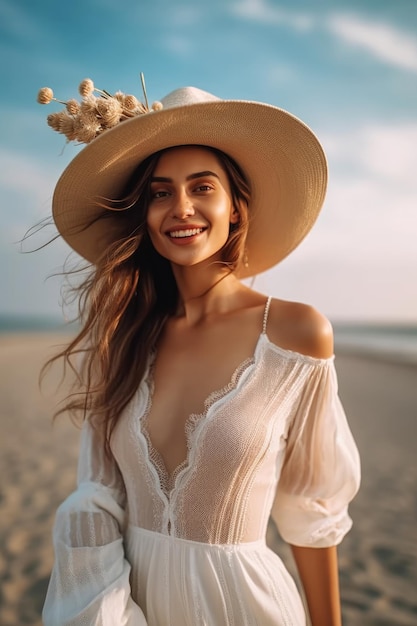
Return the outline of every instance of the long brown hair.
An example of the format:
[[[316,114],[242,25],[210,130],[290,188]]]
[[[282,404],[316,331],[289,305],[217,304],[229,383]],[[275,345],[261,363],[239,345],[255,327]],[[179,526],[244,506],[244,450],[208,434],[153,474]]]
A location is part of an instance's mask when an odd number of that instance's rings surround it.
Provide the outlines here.
[[[108,450],[112,432],[123,410],[132,398],[146,369],[149,356],[154,349],[167,318],[175,313],[178,302],[178,291],[170,263],[155,251],[149,237],[146,224],[147,209],[150,199],[150,182],[163,150],[150,156],[140,164],[128,183],[122,199],[103,203],[103,219],[114,213],[111,209],[117,209],[119,219],[124,221],[123,236],[108,247],[86,279],[71,290],[78,299],[81,330],[68,346],[46,364],[61,358],[77,375],[73,390],[55,416],[68,411],[73,415],[89,416],[103,431]],[[222,260],[233,272],[242,261],[248,226],[248,206],[250,195],[250,187],[238,164],[226,154],[214,148],[202,146],[213,153],[226,173],[229,181],[233,203],[240,216],[238,223],[231,225],[229,237],[222,251]],[[81,363],[77,366],[76,360],[82,355]]]

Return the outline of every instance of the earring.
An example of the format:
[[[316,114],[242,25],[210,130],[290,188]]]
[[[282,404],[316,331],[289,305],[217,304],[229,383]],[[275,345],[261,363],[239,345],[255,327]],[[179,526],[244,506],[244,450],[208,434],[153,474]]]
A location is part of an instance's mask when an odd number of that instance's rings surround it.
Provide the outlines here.
[[[248,256],[247,249],[245,246],[243,257],[243,264],[245,268],[248,268],[249,266],[249,261]]]

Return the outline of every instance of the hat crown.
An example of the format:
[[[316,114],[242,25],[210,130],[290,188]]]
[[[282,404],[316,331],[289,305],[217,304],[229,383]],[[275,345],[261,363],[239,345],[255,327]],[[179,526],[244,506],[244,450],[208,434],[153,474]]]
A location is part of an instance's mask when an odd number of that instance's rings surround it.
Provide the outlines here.
[[[198,88],[189,86],[191,87],[185,87],[179,88],[171,92],[161,100],[164,109],[178,107],[205,102],[219,101],[220,98]]]

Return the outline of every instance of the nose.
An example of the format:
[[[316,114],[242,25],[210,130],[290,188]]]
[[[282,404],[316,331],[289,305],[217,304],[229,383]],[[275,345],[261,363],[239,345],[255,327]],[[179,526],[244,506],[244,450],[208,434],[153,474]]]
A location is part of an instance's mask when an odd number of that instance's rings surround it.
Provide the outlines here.
[[[175,218],[179,219],[185,219],[195,214],[194,207],[192,201],[187,194],[184,189],[176,194],[175,201],[173,205],[172,213]]]

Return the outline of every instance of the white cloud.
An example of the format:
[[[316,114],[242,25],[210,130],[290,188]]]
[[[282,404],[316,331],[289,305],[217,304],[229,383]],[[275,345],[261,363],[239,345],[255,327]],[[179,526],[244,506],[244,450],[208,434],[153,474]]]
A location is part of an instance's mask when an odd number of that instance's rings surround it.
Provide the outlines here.
[[[316,14],[285,9],[274,5],[265,0],[242,0],[232,5],[232,12],[238,17],[267,25],[281,25],[294,31],[307,32],[324,30],[334,37],[348,45],[365,51],[383,63],[417,73],[417,37],[388,23],[373,21],[364,18],[358,14],[350,14],[334,13],[320,17]]]
[[[25,200],[22,206],[28,207],[29,211],[35,213],[36,209],[45,204],[51,194],[57,179],[56,173],[48,171],[44,168],[33,158],[4,149],[0,149],[0,187],[4,196],[5,194]],[[10,207],[10,215],[13,216],[13,207]]]
[[[289,11],[280,7],[272,6],[265,0],[243,0],[234,4],[232,8],[233,13],[241,17],[261,23],[287,26],[297,31],[306,31],[311,30],[314,25],[315,20],[312,15],[294,11]]]
[[[376,124],[360,127],[356,131],[329,135],[322,133],[321,138],[329,158],[337,165],[349,169],[360,169],[365,175],[377,178],[380,183],[390,181],[401,193],[401,189],[410,189],[417,194],[416,166],[417,162],[417,122],[408,123],[384,124]]]
[[[299,71],[297,67],[291,63],[285,62],[278,62],[272,65],[266,65],[260,68],[259,69],[259,73],[262,78],[263,83],[269,86],[279,86],[283,84],[289,83],[297,78],[298,71]]]
[[[171,20],[174,27],[189,27],[195,25],[201,21],[206,11],[204,9],[209,8],[204,5],[199,7],[189,4],[183,5],[179,5],[175,4],[173,7],[172,17]]]
[[[191,40],[185,36],[176,36],[175,35],[164,37],[161,41],[161,45],[165,48],[172,54],[179,57],[186,58],[191,54],[193,50],[193,46]]]
[[[51,226],[38,227],[43,221],[50,219],[53,190],[59,175],[50,164],[43,164],[36,161],[35,157],[31,158],[19,153],[0,149],[0,188],[2,196],[2,206],[1,210],[2,222],[2,227],[0,231],[0,251],[13,256],[19,251],[27,251],[37,249],[53,238],[57,230]],[[0,274],[4,271],[3,267]]]
[[[336,255],[352,257],[348,262],[359,267],[365,263],[376,270],[381,270],[386,263],[396,265],[398,269],[411,272],[417,271],[417,248],[415,244],[415,234],[417,230],[417,217],[415,209],[416,194],[409,191],[400,191],[389,183],[382,184],[374,180],[353,177],[343,180],[338,177],[330,184],[322,228],[323,240],[318,250],[320,254],[330,252]]]
[[[366,51],[379,60],[394,66],[417,72],[417,38],[391,25],[380,22],[372,22],[355,15],[342,15],[334,14],[326,19],[325,24],[330,32],[347,43]]]
[[[59,292],[61,280],[58,278],[45,282],[47,276],[60,270],[67,254],[68,247],[60,240],[41,251],[31,254],[21,254],[37,249],[52,239],[56,232],[55,228],[43,228],[22,242],[28,230],[50,214],[52,194],[58,173],[52,165],[40,162],[36,157],[24,155],[16,151],[0,149],[0,187],[2,198],[1,213],[2,225],[0,232],[0,292],[2,296],[0,306],[2,312],[38,313],[59,315]]]
[[[411,187],[417,192],[416,170],[417,164],[417,123],[410,123],[401,125],[383,127],[377,126],[370,128],[365,134],[364,149],[360,149],[359,156],[362,165],[375,175],[389,179],[394,183]]]
[[[417,179],[415,175],[415,168],[417,161],[417,123],[384,125],[378,124],[364,126],[353,133],[342,132],[329,136],[323,135],[322,139],[329,159],[330,169],[330,181],[327,205],[334,216],[330,213],[326,222],[326,230],[332,229],[335,233],[322,242],[326,249],[330,241],[338,241],[337,246],[346,253],[355,245],[355,255],[359,260],[377,267],[387,262],[396,264],[407,273],[417,269],[417,248],[415,244],[415,234],[417,230]]]

